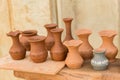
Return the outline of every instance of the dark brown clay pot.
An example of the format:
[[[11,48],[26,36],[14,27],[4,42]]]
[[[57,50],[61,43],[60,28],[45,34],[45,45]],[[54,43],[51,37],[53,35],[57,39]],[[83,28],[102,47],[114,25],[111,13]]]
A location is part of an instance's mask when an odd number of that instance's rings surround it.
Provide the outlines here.
[[[45,27],[47,30],[47,34],[48,32],[47,37],[45,41],[45,44],[47,48],[47,50],[50,50],[52,46],[53,46],[55,41],[54,40],[53,36],[50,30],[56,28],[57,24],[46,24]]]
[[[24,47],[25,47],[27,51],[30,51],[30,43],[28,41],[29,38],[33,36],[36,36],[37,35],[37,31],[35,30],[25,30],[27,31],[23,31],[21,32],[20,41]]]
[[[63,41],[63,42],[67,40],[72,40],[73,39],[71,31],[71,23],[73,19],[74,18],[64,18],[63,20],[65,24],[66,31],[66,35],[64,40]]]
[[[47,50],[45,46],[45,38],[47,37],[41,36],[34,36],[30,38],[29,38],[28,42],[29,41],[31,46],[30,55],[31,59],[36,63],[40,63],[46,61],[48,54]]]
[[[114,38],[117,34],[117,32],[113,30],[102,30],[104,31],[100,31],[99,34],[101,37],[103,41],[103,42],[100,47],[101,48],[102,48],[106,49],[106,53],[105,54],[107,58],[108,58],[110,62],[114,62],[116,59],[115,58],[118,52],[118,48],[114,45],[113,40]]]
[[[61,61],[65,60],[67,52],[67,48],[65,47],[61,41],[61,35],[63,31],[63,29],[61,28],[55,28],[57,29],[52,29],[51,31],[53,35],[55,42],[55,43],[51,49],[50,54],[51,54],[51,58],[56,61]]]
[[[7,32],[7,36],[10,36],[12,39],[13,43],[9,51],[10,55],[11,55],[12,59],[17,60],[24,59],[26,54],[26,50],[22,45],[19,40],[20,31],[16,30],[18,31],[12,31],[8,33]]]
[[[85,29],[80,29],[76,31],[76,33],[79,38],[79,39],[83,41],[83,44],[79,47],[79,51],[84,60],[87,60],[92,59],[93,55],[93,50],[92,52],[93,48],[90,44],[88,40],[89,36],[92,32],[91,30]]]

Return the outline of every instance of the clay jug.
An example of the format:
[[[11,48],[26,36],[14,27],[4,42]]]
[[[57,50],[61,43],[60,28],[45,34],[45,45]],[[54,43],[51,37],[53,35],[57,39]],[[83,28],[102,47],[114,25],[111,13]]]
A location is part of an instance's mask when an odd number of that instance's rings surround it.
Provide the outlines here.
[[[10,55],[11,55],[12,59],[17,60],[24,59],[26,54],[26,50],[22,45],[19,40],[20,31],[16,30],[17,31],[12,31],[8,33],[7,32],[7,36],[10,36],[12,39],[13,43],[9,51]]]
[[[51,31],[53,35],[55,42],[55,43],[51,49],[50,54],[51,54],[51,58],[56,61],[61,61],[65,60],[67,52],[67,49],[63,44],[61,40],[61,35],[63,31],[63,29],[61,28],[55,28],[57,29],[52,29]]]
[[[67,40],[72,40],[73,39],[71,31],[71,25],[73,18],[64,18],[63,20],[65,24],[66,31],[66,35],[64,40],[63,41],[63,42]]]
[[[117,47],[114,45],[113,40],[114,38],[117,34],[117,32],[113,30],[102,30],[104,31],[100,31],[99,34],[101,37],[103,42],[100,47],[101,48],[105,48],[106,49],[106,53],[105,54],[107,58],[108,58],[110,62],[114,62],[115,60],[116,54],[117,56],[118,51]]]
[[[50,50],[51,48],[54,44],[54,39],[52,34],[50,30],[56,28],[57,24],[46,24],[45,27],[47,30],[47,34],[48,32],[47,37],[45,41],[45,43],[47,50]]]
[[[37,31],[35,30],[24,30],[26,31],[21,31],[20,41],[24,47],[25,47],[27,51],[30,51],[30,43],[28,41],[29,38],[33,36],[36,36],[37,35]]]
[[[29,38],[28,42],[29,41],[31,46],[30,55],[30,56],[33,61],[33,62],[38,63],[40,63],[46,61],[48,54],[47,50],[45,46],[45,38],[47,37],[41,36],[34,36],[30,38]]]
[[[92,58],[93,56],[93,50],[92,52],[93,48],[90,44],[88,40],[89,39],[89,35],[92,33],[91,30],[85,29],[80,29],[76,31],[76,33],[79,38],[79,39],[83,41],[83,44],[79,47],[79,51],[84,60],[88,60]]]
[[[81,40],[68,40],[70,41],[66,41],[65,40],[64,45],[66,45],[68,49],[67,59],[66,57],[65,64],[70,68],[76,69],[81,67],[84,61],[83,60],[83,59],[80,54],[78,50],[79,46],[83,43],[82,42]]]

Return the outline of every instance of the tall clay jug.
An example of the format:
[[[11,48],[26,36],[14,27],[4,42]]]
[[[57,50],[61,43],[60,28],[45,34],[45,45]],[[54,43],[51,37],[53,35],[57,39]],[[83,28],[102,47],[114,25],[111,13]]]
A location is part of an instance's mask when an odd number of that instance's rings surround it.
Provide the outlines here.
[[[53,46],[55,41],[54,40],[53,36],[50,30],[56,28],[57,24],[46,24],[45,27],[47,30],[47,34],[48,32],[47,37],[45,41],[45,43],[47,50],[50,50],[52,46]]]
[[[113,40],[114,38],[117,34],[117,32],[113,30],[102,30],[104,31],[100,31],[99,34],[101,37],[103,41],[103,42],[100,47],[101,48],[105,48],[106,50],[106,54],[105,54],[107,58],[108,58],[110,62],[114,62],[115,60],[116,54],[117,56],[118,51],[117,47],[114,45]]]
[[[80,29],[76,31],[76,33],[79,38],[79,39],[83,41],[83,44],[79,47],[79,51],[84,60],[88,60],[92,58],[93,56],[93,50],[92,52],[93,48],[90,44],[88,40],[89,40],[89,35],[93,32],[91,30],[85,29]]]
[[[46,61],[48,54],[47,50],[45,46],[45,38],[47,37],[41,36],[34,36],[30,38],[29,37],[30,46],[31,44],[30,56],[33,61],[33,62],[38,63],[40,63]]]
[[[72,40],[73,39],[71,31],[71,25],[73,18],[64,18],[63,20],[65,24],[66,31],[66,35],[64,40],[63,41],[63,42],[67,40]]]
[[[83,43],[82,42],[81,40],[68,40],[70,41],[66,41],[65,40],[64,45],[66,45],[69,51],[69,54],[68,52],[67,57],[65,61],[66,65],[70,68],[76,69],[81,67],[84,61],[83,60],[83,59],[80,54],[78,50],[79,46]]]
[[[55,43],[51,49],[50,54],[51,54],[51,58],[56,61],[61,61],[65,60],[67,52],[67,49],[63,44],[61,40],[61,35],[63,31],[63,29],[61,28],[55,28],[57,29],[52,29],[51,31],[55,40]]]
[[[12,59],[17,60],[24,59],[26,54],[26,50],[22,45],[19,40],[20,31],[16,30],[18,31],[12,31],[8,33],[7,32],[7,36],[10,36],[12,39],[13,43],[9,51],[10,55],[11,55]]]

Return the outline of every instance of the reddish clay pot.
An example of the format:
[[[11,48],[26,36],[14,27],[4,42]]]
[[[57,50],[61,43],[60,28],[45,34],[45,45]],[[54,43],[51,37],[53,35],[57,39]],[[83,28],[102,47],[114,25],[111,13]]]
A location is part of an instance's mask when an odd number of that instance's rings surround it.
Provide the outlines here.
[[[65,60],[67,52],[67,48],[65,47],[61,41],[61,35],[63,31],[63,29],[61,28],[55,28],[57,29],[52,29],[51,31],[53,35],[55,42],[55,43],[51,49],[50,54],[51,54],[51,58],[56,61],[61,61]]]
[[[17,60],[24,59],[26,54],[26,50],[22,45],[19,40],[20,31],[16,30],[18,31],[12,31],[8,33],[7,32],[7,36],[10,36],[12,39],[13,43],[9,51],[10,55],[11,55],[12,59]]]
[[[87,60],[92,59],[93,55],[93,50],[92,52],[93,48],[90,44],[88,40],[90,34],[92,33],[91,30],[85,29],[80,29],[76,31],[76,33],[79,38],[79,39],[83,41],[83,44],[79,47],[79,51],[84,60]]]
[[[48,32],[47,37],[45,41],[45,44],[47,48],[47,50],[50,50],[52,46],[53,46],[55,41],[54,40],[53,36],[50,30],[56,28],[57,24],[46,24],[45,27],[47,30],[47,34]]]
[[[81,67],[84,61],[80,54],[78,50],[79,46],[83,43],[82,42],[81,40],[68,40],[70,41],[66,41],[65,40],[64,45],[66,45],[69,51],[69,54],[68,52],[67,57],[65,61],[66,65],[70,68],[76,69]]]
[[[29,41],[31,46],[30,55],[30,56],[33,61],[33,62],[38,63],[40,63],[46,61],[48,54],[47,50],[45,46],[45,38],[47,37],[41,36],[34,36],[30,38],[29,38],[28,42]]]
[[[117,56],[118,51],[117,47],[114,45],[113,40],[114,38],[117,34],[117,32],[113,30],[102,30],[104,31],[100,31],[99,34],[101,37],[103,41],[102,45],[99,47],[102,48],[106,49],[106,53],[105,54],[107,58],[108,58],[110,62],[114,62],[115,60],[116,54]]]
[[[20,41],[24,47],[25,47],[27,51],[30,51],[30,43],[28,41],[29,38],[33,36],[36,36],[37,35],[37,31],[35,30],[25,30],[27,31],[22,31],[21,34]]]
[[[68,40],[72,40],[73,39],[71,31],[71,23],[73,19],[74,18],[64,18],[63,20],[65,24],[66,31],[66,35],[64,40],[63,41],[63,42]]]

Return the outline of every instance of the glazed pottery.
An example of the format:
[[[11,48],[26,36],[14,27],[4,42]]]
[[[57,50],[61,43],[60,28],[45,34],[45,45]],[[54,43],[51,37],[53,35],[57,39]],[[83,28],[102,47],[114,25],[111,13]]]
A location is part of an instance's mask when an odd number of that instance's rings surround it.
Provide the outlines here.
[[[76,69],[81,67],[83,63],[83,59],[80,54],[78,50],[79,46],[83,43],[82,42],[81,40],[68,40],[70,41],[66,41],[65,40],[64,45],[66,45],[68,49],[67,59],[66,57],[65,63],[69,68]]]
[[[88,60],[92,58],[93,56],[93,50],[92,52],[93,48],[90,44],[88,40],[89,39],[89,35],[93,32],[91,30],[85,29],[80,29],[76,31],[76,33],[79,38],[79,39],[83,41],[83,44],[79,47],[79,51],[84,60]]]
[[[45,38],[47,37],[43,36],[34,36],[30,38],[29,38],[28,42],[29,40],[31,47],[30,53],[30,56],[33,61],[33,62],[38,63],[40,63],[46,61],[48,54],[47,50],[45,46]]]
[[[47,37],[45,41],[45,43],[47,50],[50,50],[51,48],[54,44],[54,39],[52,34],[50,30],[56,28],[57,24],[46,24],[45,27],[47,30],[47,34],[48,32]]]
[[[72,40],[73,39],[71,31],[71,23],[73,19],[74,18],[64,18],[63,20],[65,24],[66,31],[66,35],[64,40],[63,41],[63,42],[67,40]]]
[[[30,43],[28,41],[29,38],[33,36],[36,36],[37,35],[37,31],[35,30],[26,30],[21,32],[20,41],[24,47],[25,47],[27,51],[30,51]]]
[[[113,40],[115,36],[117,33],[116,31],[112,30],[102,30],[104,31],[100,31],[99,34],[101,37],[103,41],[102,46],[101,44],[100,48],[105,48],[107,50],[105,56],[106,54],[106,56],[109,60],[110,62],[114,62],[115,60],[116,54],[117,56],[118,51],[117,47],[114,45]]]
[[[13,43],[9,51],[10,55],[11,55],[12,59],[17,60],[24,59],[26,54],[26,50],[22,45],[19,40],[20,31],[16,30],[17,31],[12,31],[8,33],[7,32],[7,36],[10,36],[12,39]]]
[[[56,61],[61,61],[65,60],[67,53],[67,49],[63,44],[61,41],[61,35],[63,31],[63,29],[61,28],[55,28],[57,29],[52,29],[51,31],[53,35],[55,42],[55,43],[51,49],[50,54],[51,54],[51,58]]]
[[[92,60],[91,59],[91,64],[93,67],[93,69],[98,70],[103,70],[107,69],[109,62],[105,55],[105,51],[106,53],[105,49],[95,49],[97,50],[93,50],[94,54],[94,56]]]

